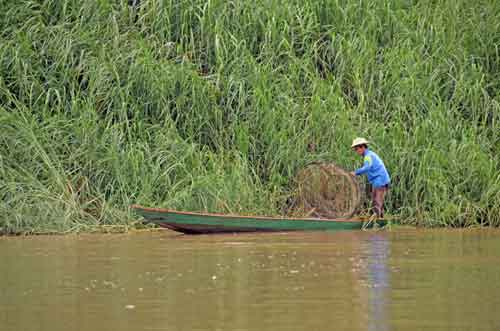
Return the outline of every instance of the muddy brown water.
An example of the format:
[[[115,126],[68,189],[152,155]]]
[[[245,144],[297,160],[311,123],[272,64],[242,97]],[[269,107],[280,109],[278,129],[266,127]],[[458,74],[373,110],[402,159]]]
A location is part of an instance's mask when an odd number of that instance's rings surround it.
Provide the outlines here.
[[[398,230],[373,232],[301,233],[188,236],[170,232],[136,233],[121,235],[42,236],[21,238],[5,237],[0,239],[0,330],[51,330],[274,330],[500,330],[500,230]]]

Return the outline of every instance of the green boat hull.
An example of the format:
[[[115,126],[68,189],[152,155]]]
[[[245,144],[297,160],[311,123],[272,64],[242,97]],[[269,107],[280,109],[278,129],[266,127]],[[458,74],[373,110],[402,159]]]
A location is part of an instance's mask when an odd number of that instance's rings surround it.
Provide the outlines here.
[[[295,218],[284,218],[249,216],[243,216],[182,212],[165,209],[151,208],[147,208],[140,206],[132,206],[136,213],[142,216],[147,223],[153,223],[165,228],[188,234],[221,233],[250,232],[277,232],[300,231],[327,231],[358,230],[362,229],[364,225],[373,225],[373,222],[367,222],[367,219],[360,218],[342,219]],[[386,224],[386,220],[377,220],[377,224],[381,226]]]

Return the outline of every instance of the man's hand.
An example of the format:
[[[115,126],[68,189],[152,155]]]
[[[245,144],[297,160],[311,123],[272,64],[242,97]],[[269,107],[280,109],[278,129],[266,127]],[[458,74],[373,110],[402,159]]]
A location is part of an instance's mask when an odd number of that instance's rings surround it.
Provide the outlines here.
[[[356,176],[355,172],[350,172],[350,175],[354,177]]]

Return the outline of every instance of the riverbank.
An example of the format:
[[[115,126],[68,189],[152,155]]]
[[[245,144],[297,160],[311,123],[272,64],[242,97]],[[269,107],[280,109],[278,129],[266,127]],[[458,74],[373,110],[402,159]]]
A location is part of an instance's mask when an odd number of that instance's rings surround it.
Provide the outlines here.
[[[386,203],[389,213],[397,214],[409,224],[428,227],[500,226],[500,157],[496,149],[500,144],[500,51],[500,2],[484,1],[394,2],[376,1],[253,1],[198,1],[175,3],[149,1],[130,7],[126,1],[21,1],[3,3],[0,19],[0,224],[5,233],[72,232],[104,226],[131,227],[137,220],[127,208],[134,204],[182,210],[254,215],[279,215],[290,194],[297,171],[312,161],[333,161],[349,171],[360,166],[361,161],[348,147],[355,136],[364,136],[373,142],[372,147],[384,159],[394,181]],[[306,147],[312,143],[317,147],[312,152]]]
[[[130,234],[151,233],[158,232],[180,234],[182,233],[149,223],[139,221],[129,225],[114,225],[88,226],[84,226],[73,228],[63,232],[42,230],[35,231],[30,230],[15,232],[6,232],[0,228],[0,237],[52,236],[84,235],[103,234]],[[361,231],[375,232],[380,231],[398,231],[429,230],[432,228],[426,227],[419,227],[414,225],[410,225],[393,220],[382,226],[378,226],[357,230],[347,230],[356,232]],[[490,227],[477,225],[475,226],[469,226],[465,228],[453,228],[447,227],[433,228],[435,229],[464,230],[478,230],[483,229],[485,230],[498,229],[498,227]],[[342,231],[317,231],[292,231],[274,232],[278,234],[283,233],[290,233],[301,232],[305,233],[314,232],[318,233],[325,232],[323,233],[344,232]],[[254,232],[254,234],[266,234],[266,232]],[[237,233],[240,235],[246,235],[249,233]],[[223,236],[227,234],[217,234]]]
[[[86,235],[99,234],[130,234],[154,232],[158,232],[162,231],[169,232],[173,232],[163,228],[157,227],[140,225],[130,226],[123,225],[109,226],[105,226],[84,227],[71,229],[65,232],[45,231],[41,231],[37,232],[31,231],[12,233],[0,232],[0,237],[14,237],[37,236],[58,236],[77,235],[81,235],[88,234]]]

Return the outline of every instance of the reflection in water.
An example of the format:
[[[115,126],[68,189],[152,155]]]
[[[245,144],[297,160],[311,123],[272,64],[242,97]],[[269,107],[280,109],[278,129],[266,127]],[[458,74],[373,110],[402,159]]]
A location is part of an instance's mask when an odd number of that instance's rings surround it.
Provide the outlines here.
[[[370,282],[369,287],[369,313],[368,330],[373,331],[385,331],[389,330],[387,313],[388,307],[388,294],[390,287],[390,276],[388,268],[388,257],[390,253],[390,243],[387,237],[383,235],[374,235],[369,238],[369,249],[371,253],[368,263],[368,271],[369,273],[368,278]]]
[[[26,330],[49,331],[66,330],[274,330],[418,330],[422,329],[457,330],[500,330],[497,313],[500,302],[500,290],[491,284],[500,283],[500,231],[469,231],[353,232],[332,233],[299,233],[199,236],[178,236],[168,232],[124,235],[11,238],[0,238],[0,331]]]

